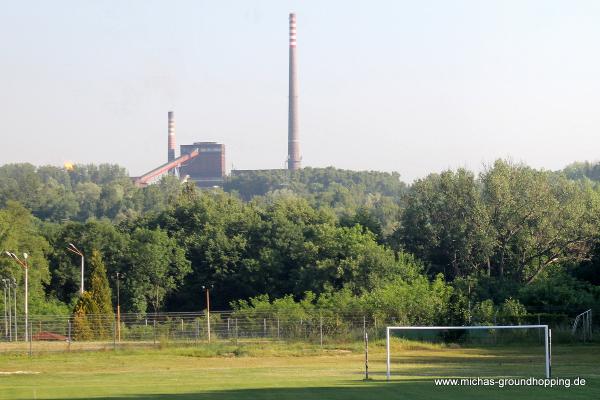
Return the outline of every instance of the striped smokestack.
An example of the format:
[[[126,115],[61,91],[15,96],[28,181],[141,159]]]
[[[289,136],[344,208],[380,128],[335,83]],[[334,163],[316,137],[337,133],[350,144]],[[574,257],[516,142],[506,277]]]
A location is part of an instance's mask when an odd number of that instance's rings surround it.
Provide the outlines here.
[[[174,112],[169,110],[168,115],[168,162],[175,160],[175,150],[176,146],[175,131],[175,127]]]
[[[296,56],[296,17],[295,13],[290,13],[289,16],[289,100],[288,123],[288,170],[298,170],[301,166],[301,161],[299,143],[298,114],[298,107],[297,103],[298,97],[297,67]]]

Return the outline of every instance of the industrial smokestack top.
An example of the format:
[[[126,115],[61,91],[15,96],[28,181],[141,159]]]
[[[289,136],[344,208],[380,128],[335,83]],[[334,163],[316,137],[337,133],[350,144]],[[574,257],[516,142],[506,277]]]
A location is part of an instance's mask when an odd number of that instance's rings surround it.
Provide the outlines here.
[[[290,46],[292,47],[296,46],[296,17],[295,13],[290,13],[289,16],[289,21],[290,27],[289,25],[290,31]]]
[[[288,170],[296,170],[301,168],[301,161],[299,141],[298,116],[298,91],[297,72],[296,49],[296,39],[297,35],[296,26],[296,17],[295,13],[289,13],[289,99],[288,122]]]
[[[174,112],[169,110],[168,115],[168,162],[175,160],[176,139],[175,136],[175,127]]]

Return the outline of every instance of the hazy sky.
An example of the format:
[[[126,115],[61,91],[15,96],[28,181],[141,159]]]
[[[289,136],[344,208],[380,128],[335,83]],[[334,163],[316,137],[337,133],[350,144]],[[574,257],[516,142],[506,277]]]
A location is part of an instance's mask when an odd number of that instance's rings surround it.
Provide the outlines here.
[[[228,169],[282,168],[287,154],[288,12],[296,11],[298,23],[300,138],[304,166],[397,171],[408,181],[450,167],[464,166],[478,170],[499,156],[554,170],[576,160],[598,160],[600,147],[600,2],[564,0],[380,1],[216,1],[12,1],[0,0],[0,107],[1,129],[0,164],[23,161],[39,164],[118,162],[136,176],[164,162],[167,155],[167,111],[175,110],[178,145],[199,141],[217,141],[226,144]]]

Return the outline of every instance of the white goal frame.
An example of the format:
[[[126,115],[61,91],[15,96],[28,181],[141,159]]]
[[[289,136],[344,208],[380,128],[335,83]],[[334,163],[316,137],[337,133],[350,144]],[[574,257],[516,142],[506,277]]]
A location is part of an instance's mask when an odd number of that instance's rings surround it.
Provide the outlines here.
[[[389,381],[391,377],[390,335],[390,332],[394,330],[441,330],[480,330],[503,329],[544,329],[545,347],[545,370],[546,378],[550,378],[551,372],[551,329],[549,329],[548,325],[502,325],[500,326],[388,326],[386,329],[386,342],[387,364],[387,380]]]

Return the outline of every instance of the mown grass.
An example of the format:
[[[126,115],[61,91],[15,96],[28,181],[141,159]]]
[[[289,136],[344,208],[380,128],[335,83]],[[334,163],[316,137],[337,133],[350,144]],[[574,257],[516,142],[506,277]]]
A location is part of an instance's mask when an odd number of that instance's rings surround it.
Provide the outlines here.
[[[0,399],[89,399],[216,399],[220,400],[231,399],[397,399],[507,399],[536,398],[553,399],[600,399],[600,345],[555,346],[553,371],[555,376],[587,378],[588,383],[584,388],[532,388],[436,387],[432,378],[440,376],[543,376],[543,349],[539,346],[518,347],[460,348],[404,341],[393,344],[393,380],[385,383],[385,343],[377,340],[370,348],[370,368],[372,381],[363,382],[364,358],[362,343],[352,343],[341,346],[318,346],[301,343],[249,343],[237,345],[227,342],[208,345],[170,346],[154,349],[133,348],[113,351],[57,353],[0,355],[0,372],[23,371],[31,374],[13,375],[0,375]]]

